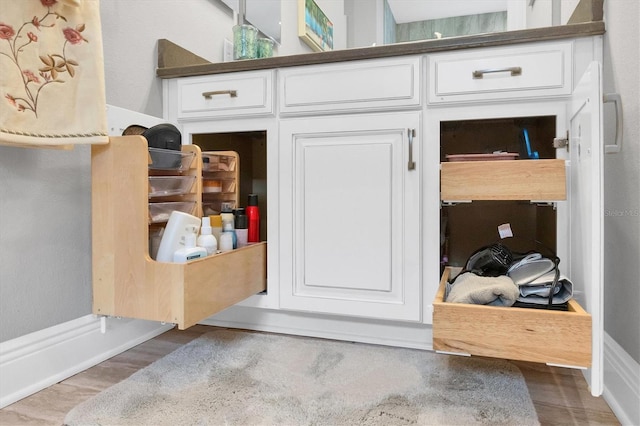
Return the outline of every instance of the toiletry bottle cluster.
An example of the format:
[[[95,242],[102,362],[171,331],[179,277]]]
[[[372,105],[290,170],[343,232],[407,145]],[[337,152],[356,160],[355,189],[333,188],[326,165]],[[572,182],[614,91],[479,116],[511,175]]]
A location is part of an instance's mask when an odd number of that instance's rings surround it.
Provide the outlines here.
[[[259,242],[259,212],[257,195],[250,193],[247,208],[241,207],[233,210],[225,206],[219,215],[204,216],[200,218],[178,211],[173,211],[170,216],[160,242],[156,258],[160,262],[176,262],[180,263],[243,247],[250,243]]]

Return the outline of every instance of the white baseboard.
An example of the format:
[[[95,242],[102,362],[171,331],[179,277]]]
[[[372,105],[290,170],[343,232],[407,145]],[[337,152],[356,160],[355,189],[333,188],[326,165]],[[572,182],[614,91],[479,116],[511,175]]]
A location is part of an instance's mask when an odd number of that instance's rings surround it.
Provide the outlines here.
[[[604,388],[603,397],[610,407],[622,425],[636,426],[640,424],[640,364],[634,360],[612,337],[605,333],[604,338]]]
[[[0,409],[82,371],[156,336],[174,327],[154,322],[127,319],[107,318],[101,324],[101,318],[93,315],[89,315],[14,339],[0,343]],[[106,326],[103,333],[100,326]]]
[[[331,315],[279,310],[259,309],[235,305],[199,323],[201,324],[224,327],[244,329],[331,339],[409,348],[432,350],[432,326],[419,323],[403,322],[397,322]]]

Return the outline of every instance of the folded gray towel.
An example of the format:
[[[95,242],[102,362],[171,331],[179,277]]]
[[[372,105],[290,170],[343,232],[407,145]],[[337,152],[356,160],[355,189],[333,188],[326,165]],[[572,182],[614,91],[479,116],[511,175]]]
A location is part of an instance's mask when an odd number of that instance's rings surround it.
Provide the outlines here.
[[[518,288],[510,277],[504,275],[496,277],[484,277],[476,275],[470,272],[465,272],[456,278],[454,282],[447,285],[447,294],[445,298],[445,302],[458,303],[463,303],[487,305],[498,306],[512,306],[520,295]]]

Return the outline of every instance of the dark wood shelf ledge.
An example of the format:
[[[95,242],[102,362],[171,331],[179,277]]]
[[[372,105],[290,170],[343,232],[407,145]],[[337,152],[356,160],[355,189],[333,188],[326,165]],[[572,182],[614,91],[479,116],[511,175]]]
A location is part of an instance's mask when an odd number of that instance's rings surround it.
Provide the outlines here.
[[[278,68],[285,67],[317,64],[430,53],[482,47],[510,45],[560,39],[601,35],[605,33],[604,21],[596,21],[558,26],[483,34],[422,41],[400,43],[388,45],[292,55],[268,58],[217,63],[212,63],[165,39],[158,40],[158,67],[156,71],[157,77],[165,79],[170,78]]]

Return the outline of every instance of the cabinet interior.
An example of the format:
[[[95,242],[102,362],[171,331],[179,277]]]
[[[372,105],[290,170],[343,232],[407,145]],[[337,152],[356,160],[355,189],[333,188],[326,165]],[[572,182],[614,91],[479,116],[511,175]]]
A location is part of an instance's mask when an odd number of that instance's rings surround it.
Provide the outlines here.
[[[556,116],[535,116],[533,117],[501,118],[472,120],[444,121],[440,122],[440,135],[441,141],[440,162],[446,161],[446,155],[463,154],[484,154],[499,151],[518,153],[520,159],[528,159],[521,137],[523,129],[527,129],[530,137],[531,149],[539,152],[540,159],[552,159],[556,157],[553,141],[556,135]]]
[[[441,267],[450,266],[463,267],[466,261],[474,251],[486,245],[499,241],[515,252],[521,253],[533,250],[549,255],[549,250],[557,251],[557,219],[556,210],[551,203],[533,203],[524,197],[522,200],[478,200],[442,205],[440,212],[441,219],[440,223]],[[440,154],[442,163],[447,161],[446,156],[453,154],[484,154],[499,151],[518,153],[520,159],[527,159],[527,152],[521,138],[523,128],[528,129],[532,151],[538,151],[540,159],[553,159],[556,155],[553,140],[556,134],[556,116],[536,116],[532,117],[506,118],[475,120],[443,121],[440,126],[441,149]],[[509,224],[513,233],[513,238],[500,239],[497,227],[503,224]],[[489,168],[492,162],[485,162]]]
[[[267,235],[267,135],[266,131],[251,131],[249,132],[209,133],[197,134],[192,134],[192,143],[200,147],[201,151],[233,151],[237,153],[239,158],[239,193],[238,198],[240,204],[234,207],[247,207],[248,194],[257,194],[260,214],[260,241],[267,241]],[[203,208],[225,194],[203,194]],[[203,177],[206,177],[207,172],[203,172]]]

